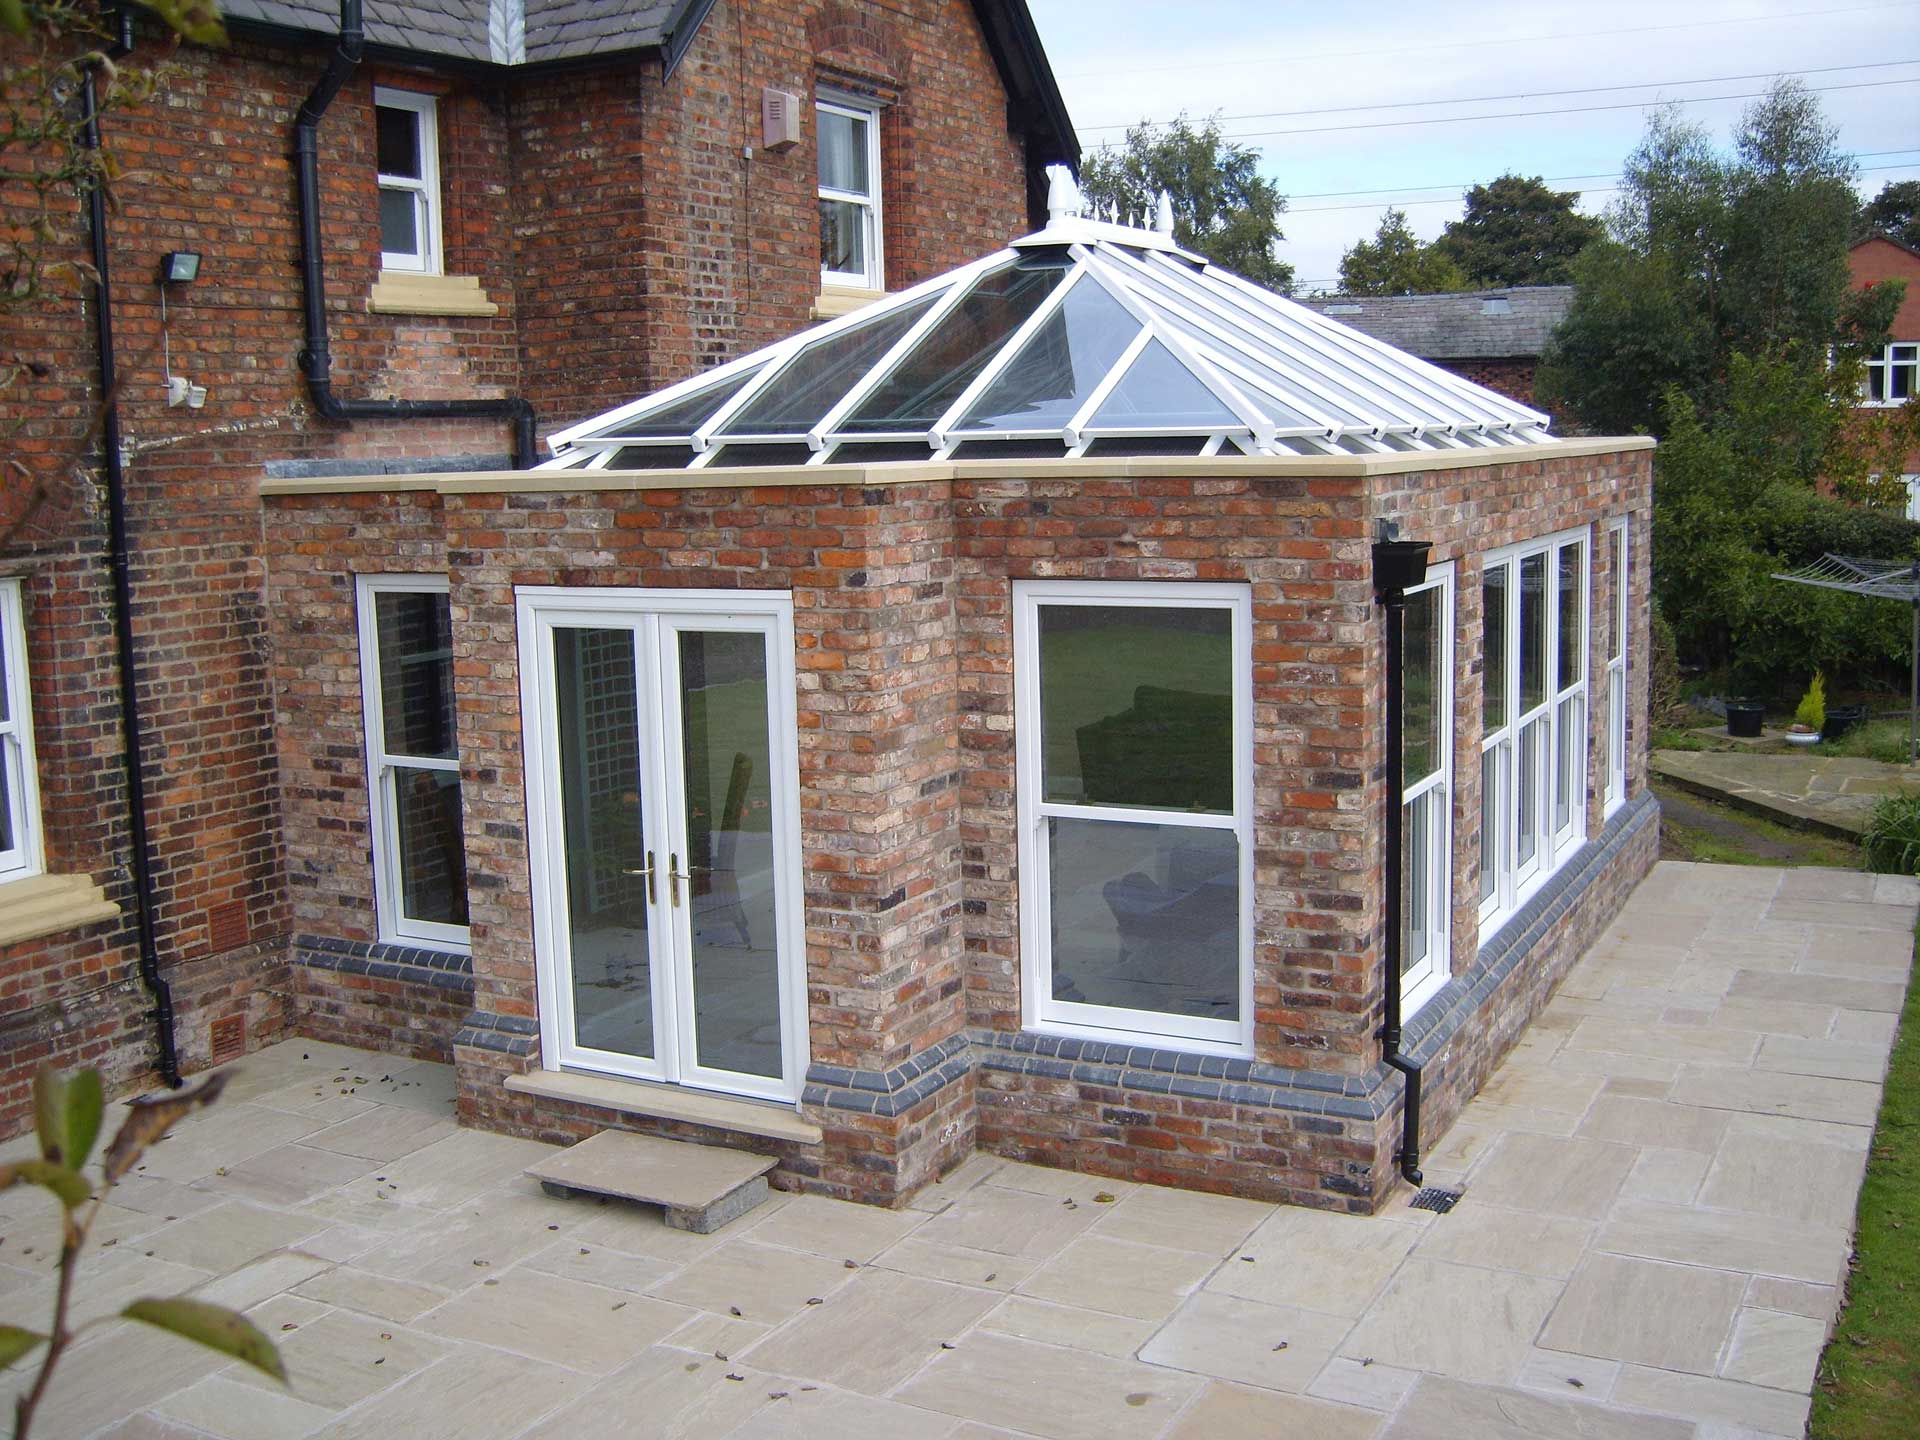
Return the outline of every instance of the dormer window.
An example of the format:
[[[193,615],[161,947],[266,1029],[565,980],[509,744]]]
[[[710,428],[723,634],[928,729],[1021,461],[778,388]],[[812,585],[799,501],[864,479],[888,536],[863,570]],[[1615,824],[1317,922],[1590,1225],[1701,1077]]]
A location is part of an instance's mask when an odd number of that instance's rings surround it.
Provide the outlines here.
[[[441,274],[441,208],[437,147],[437,104],[434,96],[379,87],[375,88],[376,154],[382,268],[428,274]]]

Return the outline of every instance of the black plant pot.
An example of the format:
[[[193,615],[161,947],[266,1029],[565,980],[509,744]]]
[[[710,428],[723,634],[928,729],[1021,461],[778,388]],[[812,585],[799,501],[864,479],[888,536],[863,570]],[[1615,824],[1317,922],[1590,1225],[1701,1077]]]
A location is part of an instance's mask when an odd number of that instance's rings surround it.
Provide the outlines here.
[[[1847,733],[1865,724],[1868,718],[1867,706],[1862,705],[1838,705],[1827,707],[1823,729],[1823,738],[1830,741],[1839,739]]]
[[[1763,702],[1748,700],[1731,700],[1726,703],[1727,732],[1730,736],[1741,738],[1757,738],[1761,736],[1765,710]]]

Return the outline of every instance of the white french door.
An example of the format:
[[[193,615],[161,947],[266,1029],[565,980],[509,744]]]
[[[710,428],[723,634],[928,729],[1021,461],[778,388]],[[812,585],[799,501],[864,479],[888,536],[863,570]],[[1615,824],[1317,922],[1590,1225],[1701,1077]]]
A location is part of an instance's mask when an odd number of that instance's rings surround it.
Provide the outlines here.
[[[791,604],[785,594],[525,588],[518,592],[538,988],[544,1063],[770,1099],[797,1100],[806,1058]]]

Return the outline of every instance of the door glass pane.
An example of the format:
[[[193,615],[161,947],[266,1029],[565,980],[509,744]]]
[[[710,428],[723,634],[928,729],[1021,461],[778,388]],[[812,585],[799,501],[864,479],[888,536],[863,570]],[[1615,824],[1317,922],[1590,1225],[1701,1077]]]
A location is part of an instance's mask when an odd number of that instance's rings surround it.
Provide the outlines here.
[[[407,919],[461,926],[468,924],[459,772],[399,766],[394,769],[398,839],[398,861],[403,913]]]
[[[678,634],[687,830],[683,858],[692,942],[691,969],[698,1063],[703,1067],[774,1078],[783,1074],[775,890],[776,883],[765,635],[759,632],[685,631]]]
[[[865,277],[868,273],[867,244],[866,240],[868,207],[849,201],[821,198],[818,203],[820,224],[820,264],[824,272]]]
[[[1051,902],[1052,996],[1055,1000],[1228,1021],[1239,1016],[1239,864],[1237,836],[1227,830],[1056,818],[1047,820]]]
[[[1558,610],[1559,632],[1557,689],[1563,690],[1579,682],[1583,676],[1587,641],[1584,612],[1583,546],[1574,544],[1561,547],[1558,552]]]
[[[862,194],[870,194],[868,119],[821,109],[816,111],[818,119],[818,180],[821,187]]]
[[[1093,279],[1084,277],[958,423],[961,431],[1055,429],[1066,425],[1139,333],[1140,323]]]
[[[380,591],[374,595],[384,743],[389,755],[445,759],[457,759],[449,599],[445,593]]]
[[[1441,732],[1446,699],[1441,690],[1443,586],[1436,586],[1408,596],[1405,615],[1403,658],[1402,735],[1403,783],[1410,787],[1434,773],[1443,765],[1445,738]]]
[[[1516,859],[1519,867],[1524,868],[1536,860],[1539,844],[1539,825],[1545,738],[1548,725],[1544,716],[1522,728],[1517,761],[1516,791]]]
[[[1508,712],[1507,635],[1510,567],[1503,563],[1484,570],[1482,592],[1483,618],[1483,729],[1489,734],[1503,728],[1511,720]]]
[[[1043,796],[1048,801],[1229,814],[1233,811],[1233,749],[1231,613],[1222,608],[1042,604],[1038,609]]]
[[[575,1038],[578,1045],[644,1058],[656,1055],[646,878],[630,873],[646,866],[634,638],[631,629],[559,628],[554,631],[555,682]]]
[[[418,255],[421,251],[417,198],[411,190],[382,188],[378,200],[382,251],[397,255]]]
[[[1483,903],[1493,898],[1498,889],[1501,865],[1501,839],[1503,832],[1503,798],[1505,791],[1505,760],[1510,742],[1504,741],[1482,752],[1481,796],[1482,804],[1480,847],[1481,899]]]
[[[420,128],[423,117],[419,112],[400,107],[376,106],[376,163],[378,173],[401,178],[422,179]]]
[[[1522,714],[1540,705],[1545,695],[1547,590],[1547,561],[1544,553],[1523,557],[1520,567],[1520,706]]]

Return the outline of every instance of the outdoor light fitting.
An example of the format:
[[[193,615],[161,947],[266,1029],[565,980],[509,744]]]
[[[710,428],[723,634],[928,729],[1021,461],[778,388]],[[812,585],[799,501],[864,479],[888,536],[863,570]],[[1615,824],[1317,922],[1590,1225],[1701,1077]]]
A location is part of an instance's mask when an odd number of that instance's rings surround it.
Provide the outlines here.
[[[190,283],[197,280],[201,262],[201,254],[191,251],[175,251],[166,253],[162,258],[159,283]]]

